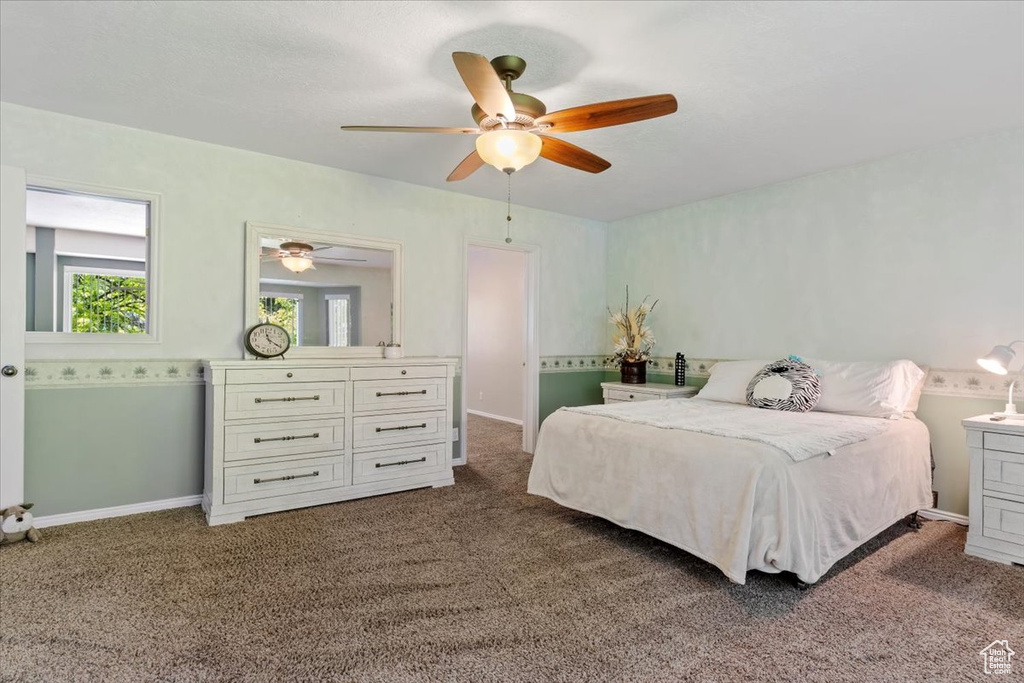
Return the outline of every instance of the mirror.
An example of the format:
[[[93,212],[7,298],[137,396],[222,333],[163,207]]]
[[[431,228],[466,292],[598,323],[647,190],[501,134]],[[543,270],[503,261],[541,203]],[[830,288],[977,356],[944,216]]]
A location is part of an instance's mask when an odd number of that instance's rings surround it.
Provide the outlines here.
[[[401,344],[401,244],[393,241],[343,235],[322,231],[247,222],[246,257],[246,329],[259,322],[273,322],[285,328],[292,338],[292,346],[285,357],[383,356],[380,342]]]
[[[66,187],[29,184],[26,195],[26,331],[33,334],[56,333],[109,340],[148,337],[153,333],[152,221],[153,209],[151,201],[143,198],[74,190]]]

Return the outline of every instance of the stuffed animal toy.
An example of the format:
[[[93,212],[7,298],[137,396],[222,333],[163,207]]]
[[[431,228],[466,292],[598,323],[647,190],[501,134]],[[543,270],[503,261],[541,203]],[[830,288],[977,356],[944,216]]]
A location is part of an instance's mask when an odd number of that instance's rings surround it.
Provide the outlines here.
[[[25,504],[11,506],[0,511],[0,516],[3,520],[0,524],[0,544],[11,544],[25,539],[34,543],[40,539],[40,535],[33,525],[33,516],[28,510],[33,507],[33,503],[23,503]]]

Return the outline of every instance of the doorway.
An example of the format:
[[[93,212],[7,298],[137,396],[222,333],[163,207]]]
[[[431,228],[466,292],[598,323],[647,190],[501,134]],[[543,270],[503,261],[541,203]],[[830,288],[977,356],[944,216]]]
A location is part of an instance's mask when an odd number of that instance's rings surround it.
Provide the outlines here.
[[[465,464],[472,455],[469,434],[475,424],[504,425],[505,430],[521,427],[521,450],[532,454],[537,432],[539,368],[539,350],[536,337],[538,248],[532,245],[513,245],[468,239],[465,248],[464,273],[464,324],[461,393],[462,412],[459,453],[456,464]]]

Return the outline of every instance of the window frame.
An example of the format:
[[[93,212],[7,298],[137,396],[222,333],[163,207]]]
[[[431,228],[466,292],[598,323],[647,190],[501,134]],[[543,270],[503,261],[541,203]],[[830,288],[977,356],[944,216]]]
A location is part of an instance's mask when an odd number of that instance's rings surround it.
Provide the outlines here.
[[[26,350],[31,354],[35,348],[41,353],[44,345],[54,344],[63,345],[107,345],[113,348],[141,344],[146,345],[159,344],[161,340],[163,313],[162,286],[160,261],[161,213],[162,194],[152,192],[69,180],[39,175],[26,175],[26,190],[39,189],[72,194],[93,195],[104,198],[143,202],[149,204],[145,264],[147,315],[147,332],[138,334],[88,333],[41,331],[25,331]]]

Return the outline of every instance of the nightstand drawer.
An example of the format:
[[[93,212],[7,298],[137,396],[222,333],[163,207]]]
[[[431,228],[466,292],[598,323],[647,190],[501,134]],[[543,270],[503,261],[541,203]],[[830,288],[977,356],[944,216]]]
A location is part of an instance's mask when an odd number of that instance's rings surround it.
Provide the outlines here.
[[[983,528],[985,537],[997,539],[1011,543],[1021,544],[1021,553],[1020,560],[1024,562],[1024,503],[1014,502],[988,496],[983,496]]]
[[[985,432],[984,437],[984,448],[987,450],[994,450],[1020,454],[1024,454],[1024,436],[1019,436],[1015,435],[990,432]]]
[[[653,394],[636,391],[632,391],[616,389],[608,389],[606,395],[606,399],[621,402],[635,401],[654,400],[659,400],[660,396]]]
[[[1024,454],[1020,454],[990,450],[984,450],[983,472],[984,490],[1014,494],[1024,496]]]

